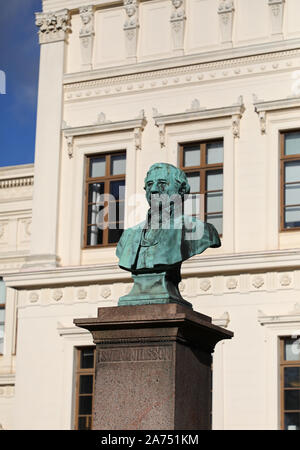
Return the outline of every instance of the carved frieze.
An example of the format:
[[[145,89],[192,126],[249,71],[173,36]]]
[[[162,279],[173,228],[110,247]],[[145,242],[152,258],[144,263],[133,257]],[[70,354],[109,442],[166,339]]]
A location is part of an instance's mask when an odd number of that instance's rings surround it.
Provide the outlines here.
[[[179,54],[183,54],[184,48],[184,40],[185,24],[186,18],[184,0],[172,0],[173,9],[170,20],[171,24],[173,44],[173,50]]]
[[[123,29],[124,29],[127,58],[130,58],[132,60],[136,60],[137,45],[139,24],[139,15],[138,17],[139,11],[138,5],[139,0],[124,0],[124,6],[126,14],[126,18]]]
[[[82,64],[82,70],[92,70],[92,58],[93,54],[94,34],[95,36],[94,27],[94,6],[85,6],[80,8],[79,7],[79,12],[81,20],[81,29],[79,35],[80,42],[81,46]]]
[[[71,30],[70,21],[70,15],[69,10],[65,9],[56,12],[44,13],[36,13],[36,24],[39,29],[39,40],[40,44],[49,43],[59,41],[64,41]]]
[[[233,20],[234,8],[234,4],[232,0],[221,0],[218,9],[219,18],[221,35],[221,42],[224,43],[231,43],[232,41]]]

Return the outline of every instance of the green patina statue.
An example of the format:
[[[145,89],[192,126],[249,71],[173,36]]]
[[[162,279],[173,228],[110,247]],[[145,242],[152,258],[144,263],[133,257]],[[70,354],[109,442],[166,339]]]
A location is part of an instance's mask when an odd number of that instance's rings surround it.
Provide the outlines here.
[[[157,163],[150,167],[145,180],[146,197],[150,207],[145,221],[124,231],[119,241],[116,252],[120,267],[131,272],[134,282],[131,292],[119,299],[118,306],[160,303],[177,303],[192,306],[189,302],[183,299],[177,286],[181,280],[180,270],[182,262],[197,254],[204,252],[209,247],[220,247],[221,245],[218,233],[212,224],[205,223],[194,217],[183,214],[183,203],[190,190],[187,178],[184,172],[171,164]]]

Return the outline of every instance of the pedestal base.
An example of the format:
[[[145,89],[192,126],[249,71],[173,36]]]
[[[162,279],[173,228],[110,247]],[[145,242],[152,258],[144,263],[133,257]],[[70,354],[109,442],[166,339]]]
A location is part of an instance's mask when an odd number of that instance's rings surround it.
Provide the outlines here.
[[[195,312],[191,308],[176,304],[98,308],[98,317],[94,319],[78,319],[73,322],[78,326],[90,330],[96,345],[96,379],[94,395],[93,429],[100,430],[201,430],[210,428],[211,406],[211,355],[217,342],[223,339],[228,339],[234,336],[231,332],[211,324],[211,318]]]

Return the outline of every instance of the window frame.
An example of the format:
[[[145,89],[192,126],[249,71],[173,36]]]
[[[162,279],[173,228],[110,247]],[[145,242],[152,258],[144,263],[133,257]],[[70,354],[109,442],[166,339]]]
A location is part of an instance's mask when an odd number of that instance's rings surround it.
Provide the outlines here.
[[[84,416],[90,416],[91,418],[91,430],[93,423],[93,414],[94,400],[95,388],[96,366],[96,346],[86,345],[88,346],[79,346],[75,348],[76,354],[76,361],[75,384],[75,405],[74,428],[75,430],[79,430],[78,426],[79,412],[79,399],[81,395],[79,391],[80,383],[80,375],[93,375],[93,389],[91,394],[85,394],[92,396],[92,415],[81,415]],[[80,368],[81,354],[82,350],[93,349],[94,355],[93,368]]]
[[[216,192],[220,192],[220,190],[212,191],[207,191],[206,186],[206,176],[208,172],[216,172],[221,171],[223,175],[223,186],[222,191],[223,199],[224,201],[224,137],[218,138],[213,138],[205,140],[187,141],[179,144],[179,165],[180,169],[189,174],[192,173],[199,173],[200,177],[200,195],[204,195],[204,202],[201,202],[200,207],[200,214],[198,218],[206,223],[206,218],[212,215],[222,215],[222,233],[218,234],[221,238],[223,236],[224,216],[224,202],[222,211],[215,212],[211,213],[206,212],[207,197],[207,193]],[[222,142],[223,148],[223,162],[221,163],[207,164],[207,144],[211,143],[213,142]],[[190,145],[199,145],[200,155],[200,166],[194,166],[184,167],[184,148]]]
[[[300,128],[289,129],[280,131],[279,139],[280,145],[280,232],[287,232],[300,231],[300,226],[296,227],[286,228],[285,225],[285,170],[284,170],[286,162],[300,161],[300,153],[295,155],[285,155],[285,135],[289,133],[300,132]],[[288,206],[294,206],[293,204]]]
[[[126,171],[124,174],[112,175],[110,174],[111,164],[111,156],[125,155],[125,158],[127,158],[127,154],[125,149],[123,150],[118,150],[104,153],[98,152],[84,155],[85,161],[84,198],[84,225],[83,240],[82,249],[91,249],[100,248],[115,247],[117,244],[117,242],[113,243],[108,243],[108,233],[109,229],[108,227],[103,230],[103,243],[95,245],[88,245],[87,241],[88,237],[88,226],[91,226],[93,224],[88,224],[88,209],[89,203],[88,199],[89,193],[89,185],[96,183],[104,183],[104,194],[109,193],[109,183],[112,181],[125,181],[125,187],[126,185]],[[102,158],[104,157],[106,162],[105,169],[105,177],[89,177],[91,160],[96,157]],[[124,212],[123,225],[125,221],[125,198],[124,200]]]
[[[300,367],[300,355],[298,360],[294,360],[290,361],[284,359],[285,340],[292,339],[292,336],[279,336],[280,356],[279,362],[280,378],[280,426],[281,430],[285,430],[285,412],[299,412],[300,415],[300,406],[298,410],[285,410],[284,399],[284,394],[285,390],[290,388],[285,388],[284,383],[284,369],[287,367]],[[300,392],[300,386],[299,389]]]

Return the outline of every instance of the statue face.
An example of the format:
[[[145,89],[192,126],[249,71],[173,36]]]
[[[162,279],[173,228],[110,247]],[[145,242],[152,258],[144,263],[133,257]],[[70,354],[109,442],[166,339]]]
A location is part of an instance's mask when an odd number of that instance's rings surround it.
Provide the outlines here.
[[[149,204],[151,207],[151,196],[155,194],[156,195],[162,195],[162,194],[170,196],[174,195],[179,193],[180,184],[176,181],[174,176],[171,172],[167,167],[160,167],[150,171],[145,181],[145,186],[144,188],[146,192],[146,197]]]

